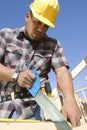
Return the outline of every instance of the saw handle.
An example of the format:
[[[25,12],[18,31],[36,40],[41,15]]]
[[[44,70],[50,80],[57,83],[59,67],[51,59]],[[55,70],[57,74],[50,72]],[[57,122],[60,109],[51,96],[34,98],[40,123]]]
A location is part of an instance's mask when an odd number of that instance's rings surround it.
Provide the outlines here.
[[[40,89],[40,80],[38,72],[36,70],[32,70],[33,74],[35,74],[36,78],[34,82],[32,87],[27,89],[31,94],[34,98],[35,97],[37,93]]]

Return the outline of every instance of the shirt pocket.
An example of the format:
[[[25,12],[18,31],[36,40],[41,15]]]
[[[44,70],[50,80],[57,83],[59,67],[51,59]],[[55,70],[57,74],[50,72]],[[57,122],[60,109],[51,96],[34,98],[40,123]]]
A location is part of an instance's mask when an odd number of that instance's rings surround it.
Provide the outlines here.
[[[34,59],[36,66],[36,68],[39,69],[39,68],[43,71],[47,69],[47,68],[51,66],[51,64],[52,52],[50,52],[46,50],[45,51],[41,50],[36,52],[35,53]]]
[[[16,65],[18,63],[22,56],[23,52],[23,50],[19,47],[13,44],[14,45],[8,45],[6,48],[5,59],[5,63],[7,64],[9,64],[12,65],[10,64],[14,65],[12,64]]]
[[[40,50],[35,52],[35,56],[37,56],[43,58],[51,58],[52,56],[52,52],[50,51],[45,50],[44,52],[44,50]]]

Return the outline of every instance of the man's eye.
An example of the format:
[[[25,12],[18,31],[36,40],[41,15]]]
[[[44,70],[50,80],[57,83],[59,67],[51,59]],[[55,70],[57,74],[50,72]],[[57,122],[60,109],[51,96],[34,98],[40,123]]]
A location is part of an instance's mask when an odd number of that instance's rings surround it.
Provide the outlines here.
[[[35,21],[35,24],[40,25],[42,23],[39,21]]]

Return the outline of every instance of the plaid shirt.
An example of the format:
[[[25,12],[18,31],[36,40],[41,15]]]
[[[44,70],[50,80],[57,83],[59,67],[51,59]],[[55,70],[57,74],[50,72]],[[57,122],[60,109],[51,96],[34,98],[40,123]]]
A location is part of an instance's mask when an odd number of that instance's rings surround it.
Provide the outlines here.
[[[24,32],[25,28],[23,27],[24,28],[14,29],[14,30],[7,28],[1,30],[0,33],[0,62],[4,65],[10,68],[15,68],[20,70],[21,71],[28,69],[33,69],[33,68],[37,70],[40,76],[41,80],[42,80],[47,77],[48,73],[49,73],[51,68],[54,70],[59,67],[62,66],[67,66],[68,68],[68,64],[63,52],[63,49],[60,43],[60,42],[55,39],[51,38],[46,35],[38,42],[32,40],[27,37],[26,36]],[[26,102],[20,99],[16,99],[13,101],[1,102],[0,105],[0,117],[9,117],[12,111],[15,109],[18,115],[18,118],[27,118],[33,114],[36,106],[36,104],[34,103],[31,103],[35,105],[29,105],[29,103],[24,103]],[[14,83],[10,82],[2,81],[0,81],[0,88],[1,96],[6,95],[4,94],[9,94],[12,92],[20,91],[21,89],[18,85],[14,87]],[[29,98],[29,102],[31,102],[31,98],[30,100]],[[32,100],[32,102],[34,102],[34,100]],[[4,114],[1,113],[5,112],[4,113]],[[26,104],[28,105],[23,105]]]

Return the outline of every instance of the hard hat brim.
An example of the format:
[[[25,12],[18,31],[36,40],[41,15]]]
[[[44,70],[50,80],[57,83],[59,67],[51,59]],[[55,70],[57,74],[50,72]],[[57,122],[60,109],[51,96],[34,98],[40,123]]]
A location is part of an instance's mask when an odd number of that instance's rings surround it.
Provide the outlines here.
[[[55,22],[54,24],[44,17],[42,17],[42,16],[37,14],[34,10],[33,8],[32,10],[33,16],[43,23],[50,27],[54,28],[55,26]]]

